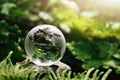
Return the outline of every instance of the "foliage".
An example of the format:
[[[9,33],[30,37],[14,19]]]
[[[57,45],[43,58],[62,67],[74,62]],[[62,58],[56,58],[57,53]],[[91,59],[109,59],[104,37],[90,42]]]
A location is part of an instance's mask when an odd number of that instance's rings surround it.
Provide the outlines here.
[[[120,29],[120,23],[118,22],[103,21],[96,19],[95,19],[92,17],[87,17],[81,16],[77,13],[79,12],[73,11],[75,10],[70,8],[68,9],[62,9],[65,8],[59,5],[55,9],[51,10],[49,14],[52,16],[55,21],[55,24],[53,20],[53,23],[52,24],[57,26],[62,30],[63,30],[67,38],[68,43],[68,47],[73,55],[79,60],[83,62],[83,63],[82,67],[85,69],[90,69],[91,67],[100,68],[100,67],[107,68],[111,67],[116,69],[116,71],[118,74],[120,69],[119,62],[120,58],[119,55],[120,55],[119,51]]]
[[[74,42],[68,43],[68,47],[75,57],[77,59],[83,61],[82,67],[85,69],[89,69],[93,67],[98,68],[102,66],[103,68],[107,68],[112,67],[116,69],[118,73],[119,71],[120,73],[119,68],[120,70],[120,64],[119,62],[120,58],[119,54],[120,56],[119,42],[114,42],[98,41],[95,42],[91,41],[81,41],[77,42]]]
[[[19,64],[13,65],[11,61],[10,56],[12,55],[13,51],[10,51],[7,57],[1,62],[0,63],[0,79],[3,80],[29,80],[27,79],[32,80],[37,80],[37,78],[35,78],[36,74],[36,73],[33,72],[33,68],[27,67],[28,68],[23,68],[22,65]]]
[[[24,39],[26,34],[30,29],[39,24],[51,24],[56,26],[63,31],[64,35],[65,35],[68,46],[67,46],[72,54],[76,57],[74,58],[83,62],[82,68],[87,70],[92,68],[92,67],[96,68],[100,68],[101,66],[104,68],[108,68],[110,67],[115,68],[117,73],[120,73],[120,62],[119,64],[120,58],[120,54],[119,50],[120,44],[119,39],[120,41],[120,23],[118,22],[113,22],[103,21],[96,19],[92,17],[81,16],[79,10],[77,10],[77,6],[71,6],[71,3],[74,3],[68,0],[64,1],[65,0],[19,0],[21,1],[13,0],[0,0],[0,57],[0,61],[4,59],[8,54],[8,52],[13,51],[13,54],[11,59],[13,63],[15,63],[24,59],[25,52],[24,51]],[[13,66],[10,71],[17,68],[17,69],[22,70],[27,73],[24,74],[26,75],[20,75],[19,71],[18,73],[15,72],[17,74],[24,78],[23,80],[28,78],[29,76],[28,74],[32,73],[30,70],[30,72],[25,69],[21,68],[21,66],[13,65],[7,63],[3,65],[10,67],[11,65]],[[72,78],[69,76],[72,72],[64,72],[67,74],[63,75],[50,72],[52,73],[51,77],[50,75],[44,76],[46,80],[49,76],[50,79],[56,79],[55,77],[57,76],[57,80],[60,76],[57,75],[60,75],[64,77],[60,79],[62,79],[67,76],[68,78]],[[75,75],[73,79],[80,78],[83,74],[84,76],[86,75],[82,73],[82,74],[79,75],[80,74]],[[9,71],[9,68],[5,67],[4,68],[4,69]],[[97,74],[96,70],[95,72],[95,76]],[[69,55],[69,53],[65,52]],[[82,63],[78,63],[76,64],[80,64]],[[27,78],[24,76],[28,76]],[[11,73],[15,73],[14,72],[11,72]]]
[[[103,75],[103,72],[98,73],[99,71],[100,70],[95,70],[94,74],[93,72],[93,77],[91,78],[90,79],[90,74],[92,74],[91,72],[95,69],[92,68],[86,72],[76,74],[75,73],[73,77],[71,77],[72,75],[72,71],[65,70],[61,72],[59,68],[55,71],[57,72],[55,72],[50,68],[47,69],[48,75],[47,73],[44,77],[40,78],[43,75],[39,74],[42,72],[37,71],[39,72],[35,72],[34,68],[29,66],[27,67],[23,67],[23,64],[19,64],[13,65],[11,61],[10,56],[12,55],[13,51],[10,51],[7,57],[1,62],[0,63],[0,80],[99,80],[100,78],[100,76],[104,75],[103,76],[101,79],[102,80],[106,80],[107,76],[109,75],[112,70],[110,69]]]
[[[71,71],[64,70],[62,73],[60,73],[59,68],[57,69],[56,73],[53,72],[52,70],[50,70],[51,75],[49,74],[47,75],[47,77],[49,76],[50,80],[106,80],[111,71],[113,70],[109,69],[105,74],[103,75],[104,72],[97,73],[99,72],[99,70],[96,70],[92,73],[93,70],[94,70],[94,68],[89,69],[89,70],[82,73],[78,73],[78,74],[76,74],[74,73],[73,77],[71,78],[72,72]],[[48,78],[46,78],[46,76],[43,78],[48,79]],[[92,75],[92,77],[89,76]],[[103,76],[102,75],[103,75]]]
[[[0,58],[1,60],[5,58],[8,54],[8,52],[12,50],[14,52],[15,52],[13,56],[12,55],[13,59],[12,57],[13,61],[18,61],[22,60],[23,57],[21,56],[23,52],[24,51],[22,47],[23,45],[20,44],[23,43],[23,39],[24,40],[21,36],[22,32],[21,31],[17,25],[11,26],[7,25],[9,24],[7,23],[3,20],[4,21],[0,21],[0,36],[1,34],[0,39],[0,50],[1,48],[0,55],[3,57]]]

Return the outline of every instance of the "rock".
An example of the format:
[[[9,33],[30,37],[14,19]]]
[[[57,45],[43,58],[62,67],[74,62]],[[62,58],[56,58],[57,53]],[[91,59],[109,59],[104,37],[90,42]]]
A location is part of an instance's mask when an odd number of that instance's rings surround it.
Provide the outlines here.
[[[66,64],[60,61],[57,62],[53,65],[49,66],[55,73],[58,68],[59,68],[61,72],[67,69],[67,70],[71,70],[70,66],[69,66]],[[38,66],[34,64],[33,66],[35,69],[35,71],[41,72],[45,74],[47,73],[47,70],[48,66]]]
[[[62,71],[66,69],[70,70],[71,69],[70,66],[69,66],[66,64],[60,61],[57,62],[53,65],[50,67],[55,68],[54,66],[58,67],[55,69],[60,68],[61,71],[62,69]]]
[[[70,66],[69,66],[66,64],[60,61],[56,62],[54,65],[48,66],[38,66],[32,62],[28,62],[30,61],[26,62],[22,61],[24,62],[20,62],[16,63],[19,64],[26,68],[26,67],[30,67],[34,68],[34,71],[39,73],[42,74],[47,74],[49,72],[47,71],[49,67],[50,68],[51,68],[55,73],[58,68],[60,69],[60,73],[61,72],[67,69],[67,70],[71,70]]]

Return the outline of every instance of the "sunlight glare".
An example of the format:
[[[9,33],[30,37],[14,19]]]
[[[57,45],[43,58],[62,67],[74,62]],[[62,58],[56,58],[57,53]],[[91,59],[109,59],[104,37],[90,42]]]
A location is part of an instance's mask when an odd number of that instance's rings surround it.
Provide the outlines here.
[[[108,5],[119,5],[120,4],[120,0],[101,0],[102,3]]]

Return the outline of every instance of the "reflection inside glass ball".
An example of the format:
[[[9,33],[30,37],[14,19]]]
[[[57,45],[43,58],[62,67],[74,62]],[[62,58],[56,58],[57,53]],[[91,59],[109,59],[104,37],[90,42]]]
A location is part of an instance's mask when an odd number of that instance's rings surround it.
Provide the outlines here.
[[[39,66],[48,66],[52,65],[57,61],[61,59],[65,51],[66,46],[66,42],[64,36],[61,31],[57,28],[51,25],[41,25],[34,27],[27,35],[25,39],[25,50],[27,54],[30,58],[32,62]]]

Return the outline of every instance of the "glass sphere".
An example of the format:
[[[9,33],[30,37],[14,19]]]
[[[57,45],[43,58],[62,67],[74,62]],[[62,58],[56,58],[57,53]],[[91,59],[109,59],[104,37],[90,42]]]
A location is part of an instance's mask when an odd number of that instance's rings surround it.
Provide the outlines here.
[[[49,66],[54,64],[54,63],[62,58],[66,48],[66,42],[64,36],[61,31],[57,28],[51,25],[39,25],[30,30],[25,39],[25,50],[27,54],[33,63],[34,63],[39,66]]]

